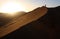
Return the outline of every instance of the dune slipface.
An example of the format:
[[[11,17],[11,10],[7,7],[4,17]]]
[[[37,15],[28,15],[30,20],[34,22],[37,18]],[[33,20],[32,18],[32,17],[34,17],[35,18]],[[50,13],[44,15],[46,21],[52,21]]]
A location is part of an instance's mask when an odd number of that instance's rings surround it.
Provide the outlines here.
[[[6,28],[2,27],[0,29],[0,37],[2,37],[9,34],[10,33],[22,27],[27,24],[33,22],[31,21],[35,21],[43,16],[47,13],[48,9],[47,8],[43,6],[44,7],[39,8],[27,13],[27,14],[24,15],[20,17],[15,20],[14,20],[11,22],[5,25],[5,26],[9,26],[8,27],[4,27]]]

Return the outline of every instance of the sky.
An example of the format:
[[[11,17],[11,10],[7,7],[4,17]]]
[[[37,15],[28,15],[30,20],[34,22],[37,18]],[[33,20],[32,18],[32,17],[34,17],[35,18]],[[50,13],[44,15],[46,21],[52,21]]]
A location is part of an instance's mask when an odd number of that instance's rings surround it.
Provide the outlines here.
[[[38,7],[44,6],[46,4],[47,7],[53,7],[60,6],[60,0],[0,0],[0,7],[7,2],[9,1],[13,2],[11,1],[15,1],[22,5],[26,8],[26,10],[30,11]]]
[[[26,7],[28,7],[28,8],[33,9],[37,8],[38,7],[44,6],[46,4],[47,7],[56,7],[56,6],[60,6],[60,0],[22,0],[22,3],[24,3],[24,4],[26,5]],[[18,0],[18,1],[21,1],[21,0]],[[25,4],[25,3],[27,3]],[[27,5],[26,5],[27,4]]]
[[[60,0],[26,0],[26,2],[28,2],[33,5],[40,6],[42,6],[46,4],[48,7],[52,7],[59,6],[60,4]]]

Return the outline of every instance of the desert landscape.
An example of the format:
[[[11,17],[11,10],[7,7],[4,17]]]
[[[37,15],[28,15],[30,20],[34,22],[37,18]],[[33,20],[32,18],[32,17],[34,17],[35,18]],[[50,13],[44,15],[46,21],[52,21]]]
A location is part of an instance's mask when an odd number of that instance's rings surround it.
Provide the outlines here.
[[[44,0],[43,3],[40,4],[40,2],[43,0],[37,0],[39,1],[34,0],[36,1],[32,0],[30,1],[26,1],[26,0],[22,2],[22,5],[20,4],[21,2],[18,2],[21,0],[17,1],[18,0],[14,1],[10,1],[10,0],[9,1],[1,5],[0,3],[0,6],[3,6],[1,7],[0,8],[0,39],[60,39],[60,5],[57,6],[53,5],[53,3],[58,2],[59,5],[59,1],[58,0],[56,1],[52,1],[54,2],[50,1]],[[25,5],[24,2],[25,3],[27,4],[26,5],[27,6],[21,6],[24,4]],[[26,2],[30,2],[31,4],[32,2],[31,6],[29,3]],[[33,1],[35,3],[37,4],[35,5],[33,3]],[[51,6],[53,7],[48,7],[47,5]],[[50,4],[47,3],[50,2],[52,3],[51,4],[49,3]],[[46,3],[43,5],[41,4]],[[34,6],[32,6],[32,4],[34,5]],[[3,0],[2,2],[4,2]],[[37,6],[39,7],[36,7]]]

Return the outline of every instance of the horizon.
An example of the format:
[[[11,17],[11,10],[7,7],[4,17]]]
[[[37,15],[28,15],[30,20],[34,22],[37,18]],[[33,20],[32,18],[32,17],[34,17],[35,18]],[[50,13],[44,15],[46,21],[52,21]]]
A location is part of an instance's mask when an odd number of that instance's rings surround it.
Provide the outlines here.
[[[38,0],[38,1],[37,0],[0,0],[0,12],[9,12],[10,14],[11,12],[16,12],[16,11],[25,11],[25,12],[28,12],[34,10],[35,8],[37,8],[37,7],[41,7],[46,5],[46,7],[52,8],[51,7],[57,7],[57,6],[60,6],[60,0],[58,0],[56,1],[56,0]],[[17,8],[16,7],[17,6]],[[11,7],[13,7],[11,8]],[[11,5],[12,4],[12,5]],[[15,7],[14,6],[15,6]],[[9,8],[9,9],[8,9]],[[10,8],[11,8],[11,9]],[[13,8],[13,9],[12,8]],[[16,8],[16,9],[15,9]]]

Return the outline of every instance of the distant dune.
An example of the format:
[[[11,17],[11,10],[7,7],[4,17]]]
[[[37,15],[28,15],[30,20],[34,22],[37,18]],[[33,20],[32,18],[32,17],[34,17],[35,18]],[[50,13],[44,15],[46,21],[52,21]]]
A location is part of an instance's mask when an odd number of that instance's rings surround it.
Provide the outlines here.
[[[12,21],[14,20],[12,19],[15,19],[27,13],[25,12],[15,12],[18,13],[14,16],[10,16],[9,14],[5,13],[0,13],[0,27],[2,27]]]
[[[42,6],[44,7],[40,7],[30,12],[29,12],[26,14],[18,18],[17,20],[10,22],[12,23],[13,22],[13,24],[9,25],[10,26],[6,25],[7,26],[9,27],[4,28],[0,28],[0,37],[2,37],[2,38],[3,39],[8,39],[6,38],[10,39],[8,38],[15,39],[59,39],[60,37],[60,6],[58,7],[53,8],[49,8]],[[1,36],[5,36],[3,37]],[[2,34],[2,32],[3,32],[3,33]],[[9,34],[8,35],[8,33],[9,33]]]

